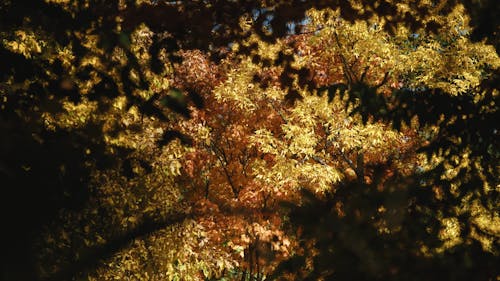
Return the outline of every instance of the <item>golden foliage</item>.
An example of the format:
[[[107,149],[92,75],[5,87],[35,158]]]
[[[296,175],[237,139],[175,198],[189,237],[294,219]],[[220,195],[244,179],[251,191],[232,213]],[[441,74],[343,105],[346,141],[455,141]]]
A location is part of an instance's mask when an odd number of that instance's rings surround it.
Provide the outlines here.
[[[389,124],[370,120],[365,124],[339,90],[331,101],[327,94],[301,85],[295,75],[292,85],[281,84],[282,67],[264,65],[263,60],[274,60],[283,54],[294,55],[293,69],[307,69],[315,86],[338,84],[350,85],[361,80],[373,86],[383,83],[376,94],[387,95],[394,89],[417,87],[441,88],[452,95],[467,94],[486,76],[484,69],[500,67],[500,60],[490,45],[470,42],[467,36],[468,20],[459,6],[445,17],[434,19],[447,23],[439,35],[412,34],[402,26],[392,36],[380,28],[383,23],[375,21],[349,23],[340,19],[338,10],[310,10],[307,14],[310,20],[302,33],[273,43],[265,42],[255,35],[237,44],[217,66],[200,50],[179,51],[182,63],[165,62],[166,71],[156,75],[147,64],[153,33],[145,24],[132,33],[129,46],[116,47],[110,55],[98,47],[96,36],[79,33],[85,47],[97,51],[81,59],[79,65],[74,65],[75,55],[69,46],[55,48],[65,70],[71,75],[76,69],[90,65],[96,70],[107,72],[118,81],[119,71],[110,67],[101,56],[106,56],[122,67],[128,64],[124,52],[131,51],[152,87],[144,90],[136,89],[132,95],[145,102],[155,94],[164,95],[175,86],[182,92],[194,91],[202,96],[206,105],[201,108],[189,103],[191,118],[183,119],[166,108],[167,121],[142,115],[137,105],[127,106],[129,99],[123,95],[109,99],[110,108],[100,114],[94,114],[98,105],[84,96],[100,80],[90,72],[89,79],[75,80],[73,87],[78,87],[83,95],[81,102],[64,101],[62,113],[41,115],[47,129],[78,129],[91,122],[101,122],[106,152],[116,156],[120,150],[133,151],[115,167],[93,171],[92,176],[93,195],[82,212],[62,211],[58,221],[46,229],[41,244],[40,268],[45,277],[72,263],[56,254],[77,252],[104,244],[118,234],[126,233],[150,218],[164,219],[179,213],[189,214],[191,218],[135,240],[103,263],[87,277],[91,280],[199,280],[222,277],[230,272],[271,273],[279,263],[300,250],[296,234],[291,232],[283,221],[287,213],[277,204],[284,200],[301,203],[301,189],[305,188],[320,196],[334,195],[340,184],[356,180],[370,185],[376,165],[387,165],[386,176],[411,174],[419,167],[426,171],[443,162],[446,170],[442,179],[454,180],[462,169],[469,169],[473,164],[466,152],[459,158],[446,159],[442,154],[430,159],[415,154],[424,134],[437,128],[419,128],[417,119],[398,132]],[[18,31],[16,40],[2,42],[10,49],[28,58],[44,51],[44,42],[23,31]],[[446,242],[441,249],[423,249],[422,252],[438,252],[465,242],[460,239],[461,227],[455,217],[442,218],[442,229],[438,237]],[[472,222],[480,229],[498,235],[498,216],[481,216],[487,211],[474,204]],[[158,147],[164,133],[175,129],[193,141],[189,146],[176,139]],[[291,91],[297,91],[302,98],[294,103],[287,102],[285,96]],[[258,45],[251,55],[238,53],[238,48]],[[477,238],[486,250],[492,242],[478,233]],[[379,221],[380,233],[391,233],[391,227]],[[256,76],[268,80],[268,88],[257,82]],[[130,80],[139,81],[138,73],[129,71]],[[435,190],[436,198],[443,196],[439,186]],[[131,170],[128,177],[121,172],[125,169]],[[125,87],[119,83],[118,91],[123,92]],[[252,55],[261,57],[260,61],[252,60]],[[400,4],[401,11],[408,8],[406,4]],[[384,214],[385,208],[381,205],[377,209]],[[338,213],[343,214],[342,206],[338,205]],[[252,21],[242,19],[242,26]]]

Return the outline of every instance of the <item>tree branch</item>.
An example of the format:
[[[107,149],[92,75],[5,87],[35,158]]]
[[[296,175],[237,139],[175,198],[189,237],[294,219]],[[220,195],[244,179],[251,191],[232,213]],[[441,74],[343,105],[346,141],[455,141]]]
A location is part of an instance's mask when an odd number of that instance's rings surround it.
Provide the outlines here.
[[[234,195],[234,198],[237,198],[239,194],[239,189],[236,188],[232,180],[231,174],[230,174],[228,169],[227,168],[228,161],[224,151],[222,150],[224,149],[220,149],[216,148],[213,144],[212,148],[216,155],[223,169],[229,184],[231,188]]]

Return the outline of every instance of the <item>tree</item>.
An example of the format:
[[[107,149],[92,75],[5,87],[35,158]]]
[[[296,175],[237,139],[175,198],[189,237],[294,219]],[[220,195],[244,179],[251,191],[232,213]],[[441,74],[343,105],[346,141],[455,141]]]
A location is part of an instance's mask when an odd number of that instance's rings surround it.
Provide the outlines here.
[[[498,76],[486,69],[497,69],[498,58],[492,48],[472,43],[466,38],[467,29],[462,17],[457,23],[457,10],[448,16],[449,27],[433,36],[423,33],[407,34],[394,40],[407,61],[399,74],[395,69],[396,88],[388,95],[380,88],[356,78],[369,76],[369,70],[351,74],[341,86],[331,82],[326,88],[331,92],[341,88],[346,90],[356,111],[361,113],[364,120],[383,120],[391,122],[398,129],[417,122],[421,142],[414,172],[406,175],[399,174],[401,169],[394,169],[395,177],[386,179],[383,172],[378,174],[371,185],[345,185],[328,200],[319,200],[308,194],[310,202],[292,212],[292,220],[303,228],[305,240],[315,239],[316,243],[307,255],[299,255],[283,264],[275,276],[284,272],[301,272],[297,267],[307,267],[307,257],[312,256],[313,270],[303,276],[312,280],[322,278],[336,280],[342,279],[383,280],[443,279],[462,280],[473,279],[490,280],[499,274],[494,262],[497,258],[498,222],[497,210],[498,194],[498,181],[494,176],[498,159],[492,146],[496,132],[491,118],[496,118],[496,90],[491,88]],[[338,199],[346,206],[345,211],[339,214],[335,207]],[[344,68],[349,68],[349,60],[344,59]],[[386,163],[377,168],[383,170]],[[453,273],[448,269],[455,268]],[[462,60],[474,62],[470,64]]]
[[[352,2],[339,4],[313,1],[259,3],[253,1],[183,2],[92,2],[18,1],[2,4],[2,40],[1,129],[8,137],[2,140],[0,172],[6,184],[2,216],[8,227],[1,240],[10,245],[2,262],[2,279],[138,279],[267,278],[273,273],[284,278],[346,278],[355,272],[360,279],[412,279],[413,275],[437,262],[443,279],[450,267],[464,268],[453,277],[494,278],[498,217],[496,129],[486,123],[496,119],[496,89],[498,57],[492,47],[468,40],[469,27],[464,9],[456,2],[380,3]],[[495,44],[493,35],[478,27],[473,35]],[[472,22],[479,22],[483,7],[473,14]],[[25,264],[33,270],[20,270]],[[339,264],[324,263],[333,259]]]

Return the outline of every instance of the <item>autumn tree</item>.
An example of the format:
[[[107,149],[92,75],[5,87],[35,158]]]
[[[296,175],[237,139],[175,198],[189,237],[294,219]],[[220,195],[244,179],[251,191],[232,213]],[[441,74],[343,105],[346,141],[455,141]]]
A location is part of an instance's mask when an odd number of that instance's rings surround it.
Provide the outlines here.
[[[488,25],[495,2],[482,0],[479,6],[457,1],[380,2],[364,1],[287,1],[9,1],[0,5],[1,22],[0,127],[2,131],[0,168],[3,190],[2,218],[7,230],[3,232],[2,280],[70,279],[199,280],[214,278],[261,280],[272,278],[305,279],[413,279],[437,266],[438,275],[426,275],[425,279],[493,279],[499,275],[493,264],[498,254],[498,132],[495,126],[499,60],[494,48],[479,40],[498,46],[498,35]]]
[[[447,27],[434,36],[425,32],[411,33],[404,31],[388,40],[397,51],[389,56],[404,64],[390,66],[390,71],[376,71],[395,88],[386,93],[382,84],[372,84],[366,79],[370,74],[370,68],[356,65],[349,56],[359,57],[360,51],[346,52],[336,28],[325,39],[330,40],[341,57],[343,69],[349,72],[342,83],[330,82],[325,88],[330,94],[343,90],[349,97],[350,103],[367,121],[380,120],[392,122],[392,127],[402,130],[416,126],[420,141],[412,172],[403,174],[404,168],[390,169],[391,178],[386,177],[387,162],[377,167],[379,171],[371,184],[346,184],[327,200],[319,200],[310,194],[305,194],[310,202],[292,212],[292,220],[304,229],[304,236],[316,240],[316,246],[305,255],[299,255],[282,264],[275,276],[290,272],[302,274],[303,278],[382,280],[444,279],[461,280],[473,279],[490,280],[499,274],[495,264],[498,247],[498,215],[498,195],[496,175],[498,156],[492,146],[495,142],[496,90],[491,87],[498,78],[496,73],[498,58],[492,47],[470,42],[468,38],[468,19],[463,17],[462,8],[457,8],[444,18],[435,17],[438,22],[446,22]],[[310,255],[317,255],[313,258],[314,270],[307,271]],[[340,214],[337,208],[339,199],[346,208]],[[370,47],[361,50],[370,52],[376,48],[371,40]],[[391,59],[382,59],[382,63],[391,63]],[[360,39],[353,46],[364,44]],[[383,46],[388,54],[392,48]],[[449,265],[456,269],[450,273]],[[297,270],[302,265],[305,269]]]

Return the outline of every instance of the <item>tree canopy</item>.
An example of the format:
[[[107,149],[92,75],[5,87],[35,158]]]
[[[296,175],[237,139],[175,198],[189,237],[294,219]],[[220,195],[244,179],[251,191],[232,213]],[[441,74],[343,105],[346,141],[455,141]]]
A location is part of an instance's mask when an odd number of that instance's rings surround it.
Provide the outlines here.
[[[2,236],[1,280],[495,280],[499,278],[500,199],[498,134],[499,44],[498,4],[491,1],[179,1],[20,0],[0,3],[0,165]]]

